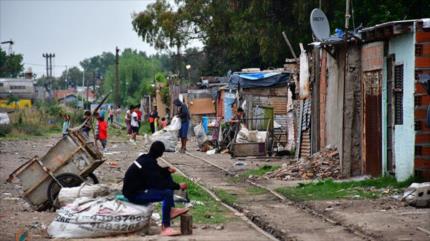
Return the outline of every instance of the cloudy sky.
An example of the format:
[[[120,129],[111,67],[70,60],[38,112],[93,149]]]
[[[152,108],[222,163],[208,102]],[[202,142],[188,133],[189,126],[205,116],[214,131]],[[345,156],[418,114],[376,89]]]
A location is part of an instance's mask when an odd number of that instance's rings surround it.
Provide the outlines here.
[[[113,52],[117,45],[120,49],[129,48],[137,49],[152,54],[157,53],[154,49],[142,41],[132,29],[131,18],[133,12],[139,12],[144,10],[147,5],[155,1],[153,0],[35,0],[0,0],[0,42],[12,39],[15,43],[13,47],[13,51],[24,55],[25,68],[31,67],[38,76],[45,74],[45,60],[42,56],[43,53],[55,53],[54,66],[54,75],[59,76],[66,66],[77,66],[81,60],[108,51]],[[8,50],[8,45],[1,45],[2,49]]]

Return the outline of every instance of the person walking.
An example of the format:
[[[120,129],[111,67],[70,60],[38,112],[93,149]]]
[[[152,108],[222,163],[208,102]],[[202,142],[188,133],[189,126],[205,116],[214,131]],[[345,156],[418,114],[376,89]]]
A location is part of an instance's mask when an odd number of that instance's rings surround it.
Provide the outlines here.
[[[109,114],[108,120],[112,125],[114,116],[114,111],[112,107],[113,106],[109,107],[109,111],[108,115]]]
[[[181,127],[179,132],[179,136],[181,140],[181,147],[180,151],[181,153],[185,153],[187,149],[186,148],[188,133],[189,124],[190,116],[187,106],[182,102],[178,99],[177,98],[174,102],[175,106],[179,107],[178,108],[178,112],[177,116],[181,119]]]
[[[64,114],[64,118],[62,130],[63,137],[64,137],[69,134],[70,120],[70,115],[66,114]]]
[[[82,132],[86,138],[89,138],[89,133],[92,128],[91,117],[91,111],[87,110],[84,113],[83,122],[85,122],[84,126],[81,127]]]
[[[153,133],[156,131],[156,122],[158,121],[159,115],[158,117],[157,107],[155,106],[152,111],[151,110],[149,117],[149,121],[152,134]]]
[[[131,130],[131,137],[130,142],[133,142],[131,143],[136,144],[136,137],[138,133],[139,129],[139,124],[138,120],[137,107],[134,107],[134,108],[130,110],[132,111],[131,116],[130,124]]]
[[[103,116],[99,115],[98,118],[98,141],[99,139],[102,145],[103,151],[106,151],[107,140],[108,134],[108,125],[107,121],[105,121]]]
[[[162,221],[161,236],[173,236],[180,235],[180,232],[171,228],[171,220],[189,211],[187,208],[174,208],[174,190],[183,190],[187,189],[187,183],[177,183],[173,181],[171,174],[177,171],[173,168],[169,167],[162,167],[158,165],[157,158],[161,157],[165,151],[165,147],[163,143],[159,141],[155,141],[150,148],[149,153],[141,155],[133,162],[126,172],[123,181],[122,193],[131,203],[145,205],[156,202],[162,202]]]
[[[131,125],[131,115],[133,111],[134,106],[130,106],[125,115],[125,122],[127,130],[127,134],[130,135],[132,134]]]

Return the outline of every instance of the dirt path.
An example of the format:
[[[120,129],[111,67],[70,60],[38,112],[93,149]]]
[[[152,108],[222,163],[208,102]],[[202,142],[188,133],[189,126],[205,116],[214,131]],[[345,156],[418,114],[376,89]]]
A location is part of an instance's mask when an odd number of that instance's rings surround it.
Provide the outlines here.
[[[15,233],[21,228],[30,231],[33,240],[47,240],[48,236],[45,230],[48,225],[56,216],[55,212],[39,212],[33,211],[25,201],[20,198],[20,189],[18,183],[4,183],[11,172],[35,155],[42,156],[58,141],[59,137],[48,138],[17,141],[0,141],[0,228],[1,232],[0,241],[6,241],[15,240]],[[160,228],[152,226],[150,235],[142,236],[139,234],[121,235],[123,236],[92,239],[78,239],[81,240],[113,240],[117,241],[128,240],[167,240],[171,241],[175,240],[182,241],[205,240],[209,241],[228,240],[259,240],[264,241],[269,239],[236,216],[233,212],[226,211],[228,222],[224,224],[222,230],[218,230],[215,225],[194,224],[193,235],[189,236],[173,237],[162,237],[158,235]],[[143,150],[141,140],[140,145],[134,146],[121,139],[115,139],[110,141],[109,146],[108,161],[98,168],[95,172],[101,183],[117,183],[121,181],[125,171],[128,167]],[[180,224],[176,220],[173,225],[177,227]],[[117,163],[118,167],[111,165],[111,163]]]
[[[191,152],[192,157],[187,154],[178,159],[177,154],[167,154],[166,159],[181,168],[189,175],[201,181],[211,188],[224,190],[236,197],[235,203],[238,208],[243,208],[255,221],[281,239],[288,240],[397,240],[416,240],[420,241],[430,240],[429,236],[415,228],[419,227],[430,228],[430,209],[416,209],[412,207],[406,207],[398,201],[387,198],[376,200],[348,200],[308,202],[297,205],[290,202],[282,203],[272,195],[263,192],[257,193],[246,183],[235,183],[223,172],[199,159],[204,159],[227,171],[234,172],[234,160],[230,159],[228,155],[208,155],[198,152]],[[327,218],[330,222],[322,222],[322,219],[309,214],[300,209],[301,206],[308,207]],[[258,183],[263,186],[272,188],[289,185],[267,180]],[[253,161],[247,162],[250,166],[265,165],[265,161]],[[341,225],[333,225],[333,222]]]

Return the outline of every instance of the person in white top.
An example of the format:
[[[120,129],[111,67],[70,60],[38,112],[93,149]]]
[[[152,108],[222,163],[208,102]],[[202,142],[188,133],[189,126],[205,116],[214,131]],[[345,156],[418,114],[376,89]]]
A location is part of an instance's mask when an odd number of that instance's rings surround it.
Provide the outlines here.
[[[133,111],[134,107],[132,106],[130,106],[129,110],[126,111],[125,118],[125,123],[127,128],[127,132],[129,136],[130,135],[132,134],[131,127],[131,114]]]
[[[138,107],[136,107],[136,106],[132,108],[131,118],[130,122],[132,137],[131,141],[135,143],[136,139],[136,136],[138,132],[139,128],[139,124],[137,111]]]

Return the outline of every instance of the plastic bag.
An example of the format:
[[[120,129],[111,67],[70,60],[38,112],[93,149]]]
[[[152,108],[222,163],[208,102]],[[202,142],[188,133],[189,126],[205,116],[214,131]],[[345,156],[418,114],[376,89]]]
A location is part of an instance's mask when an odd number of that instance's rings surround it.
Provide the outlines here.
[[[198,146],[200,147],[202,146],[204,142],[208,140],[207,135],[206,135],[203,127],[202,124],[201,124],[194,126],[194,131],[196,138]]]
[[[77,199],[72,203],[62,208],[57,211],[58,215],[54,221],[49,225],[47,231],[50,236],[56,238],[79,238],[100,237],[109,236],[139,231],[148,225],[153,211],[153,205],[146,206],[134,204],[105,197],[93,198],[82,197]]]

